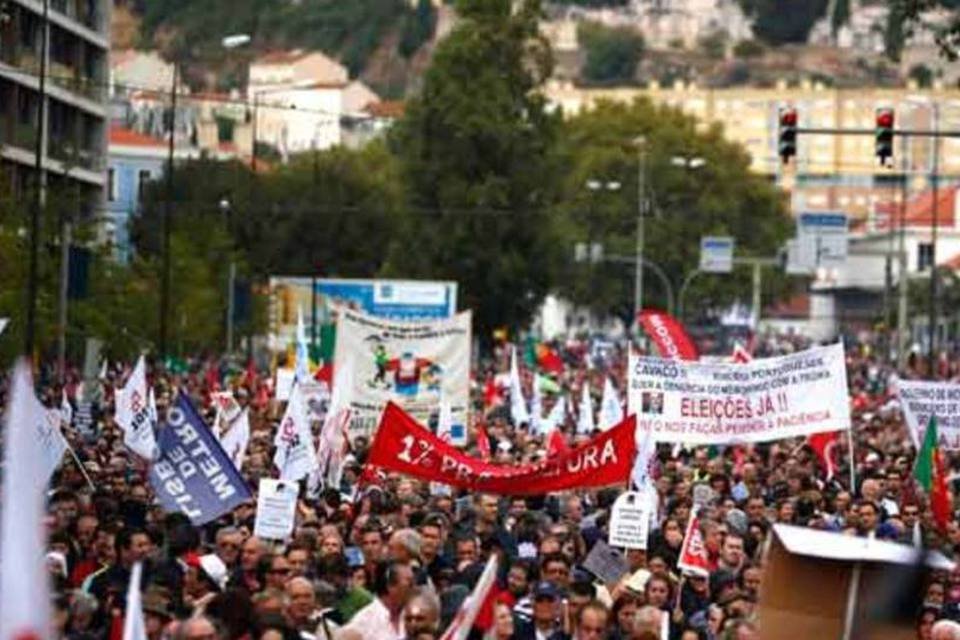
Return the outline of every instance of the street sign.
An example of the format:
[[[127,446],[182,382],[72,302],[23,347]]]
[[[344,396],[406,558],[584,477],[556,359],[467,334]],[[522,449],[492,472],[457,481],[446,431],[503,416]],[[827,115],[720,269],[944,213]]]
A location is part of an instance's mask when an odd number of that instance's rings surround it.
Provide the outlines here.
[[[801,254],[799,241],[795,238],[788,240],[786,244],[787,256],[785,270],[788,275],[811,275],[815,269],[815,265],[811,264],[807,264],[803,262],[803,257]]]
[[[731,273],[733,268],[734,239],[730,237],[723,237],[707,236],[701,238],[699,270],[708,273]]]
[[[797,238],[800,262],[812,270],[822,266],[832,266],[844,263],[847,259],[848,245],[848,219],[846,213],[832,212],[801,212],[797,217]]]

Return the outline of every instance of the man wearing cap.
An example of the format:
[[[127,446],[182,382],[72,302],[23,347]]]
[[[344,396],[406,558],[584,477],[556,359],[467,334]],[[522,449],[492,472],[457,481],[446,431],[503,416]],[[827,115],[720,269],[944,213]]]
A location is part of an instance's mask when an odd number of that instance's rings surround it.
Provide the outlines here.
[[[533,615],[530,621],[518,620],[516,624],[516,640],[567,640],[569,637],[560,626],[560,622],[563,618],[563,610],[562,593],[556,585],[547,581],[541,581],[536,586],[533,593]]]
[[[141,604],[144,616],[145,627],[148,640],[158,640],[162,637],[165,626],[173,619],[168,592],[164,589],[156,586],[149,586],[142,597]]]
[[[220,558],[214,554],[199,556],[192,553],[187,555],[186,560],[187,569],[184,575],[184,605],[192,607],[194,615],[202,613],[207,603],[225,588],[228,575],[226,566]]]

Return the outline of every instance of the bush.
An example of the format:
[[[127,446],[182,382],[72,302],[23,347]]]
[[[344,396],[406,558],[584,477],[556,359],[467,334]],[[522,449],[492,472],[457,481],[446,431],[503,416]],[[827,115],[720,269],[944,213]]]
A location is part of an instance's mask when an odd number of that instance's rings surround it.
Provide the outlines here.
[[[578,30],[578,38],[586,50],[586,60],[583,71],[585,79],[598,82],[630,81],[634,79],[637,65],[643,54],[644,44],[642,36],[628,28],[609,28],[596,23],[580,23]]]
[[[764,55],[765,49],[762,44],[755,40],[744,40],[735,44],[733,48],[733,55],[738,58],[755,58]]]

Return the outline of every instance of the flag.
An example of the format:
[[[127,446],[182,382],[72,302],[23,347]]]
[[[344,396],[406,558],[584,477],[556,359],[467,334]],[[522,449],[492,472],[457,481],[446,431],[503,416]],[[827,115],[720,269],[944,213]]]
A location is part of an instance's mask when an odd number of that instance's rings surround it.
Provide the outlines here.
[[[547,437],[547,457],[550,458],[565,453],[570,448],[562,432],[557,428],[553,428]]]
[[[64,425],[68,426],[72,425],[73,417],[73,408],[67,394],[66,389],[62,389],[62,393],[60,415]]]
[[[122,640],[147,640],[147,637],[141,600],[141,586],[142,562],[137,562],[132,566],[126,599],[126,606]]]
[[[826,480],[831,480],[835,475],[837,468],[835,453],[836,448],[839,443],[839,438],[840,432],[823,432],[814,434],[808,436],[808,444],[816,454],[826,472]]]
[[[150,387],[148,391],[148,408],[151,424],[155,426],[159,424],[159,416],[157,408],[155,395],[153,387]]]
[[[581,390],[581,400],[578,410],[579,412],[577,426],[577,433],[582,434],[589,434],[593,432],[595,428],[592,400],[589,387],[589,383],[585,378]]]
[[[952,508],[952,502],[947,485],[946,468],[943,457],[938,445],[938,433],[936,417],[931,415],[924,437],[923,443],[915,464],[914,476],[919,485],[927,492],[934,518],[941,531],[945,530],[950,519]]]
[[[694,510],[689,520],[679,556],[678,565],[680,569],[706,576],[711,574],[711,565],[706,547],[705,547],[696,510]]]
[[[623,409],[616,391],[610,378],[606,377],[604,382],[604,386],[600,409],[599,424],[600,430],[605,431],[620,423],[624,417]]]
[[[305,381],[310,380],[309,354],[303,317],[302,308],[298,307],[297,323],[296,327],[295,364],[295,371],[294,380]]]
[[[751,362],[753,358],[749,351],[739,342],[736,342],[731,356],[731,359],[734,363],[743,364]]]
[[[310,425],[302,392],[299,383],[295,381],[283,418],[277,431],[274,441],[276,448],[274,463],[279,471],[281,480],[298,481],[316,468],[318,463]]]
[[[638,321],[656,345],[661,356],[668,359],[697,360],[699,356],[695,345],[683,326],[677,319],[666,313],[650,310],[645,310],[639,313]]]
[[[31,425],[42,424],[45,419],[43,408],[34,395],[29,365],[25,359],[14,369],[4,431],[4,460],[0,512],[0,640],[22,639],[43,640],[51,637],[50,593],[48,586],[49,573],[45,564],[44,495],[48,477],[42,461],[44,456],[42,445]]]
[[[484,409],[488,410],[503,403],[494,376],[488,376],[484,385]]]
[[[148,400],[145,364],[145,358],[141,355],[125,386],[117,390],[115,401],[115,418],[124,433],[124,444],[138,455],[148,460],[156,459],[157,448]]]
[[[245,456],[250,437],[250,429],[248,409],[243,409],[241,413],[232,423],[226,431],[218,435],[219,440],[225,452],[232,462],[238,471],[241,471],[245,460]]]
[[[317,464],[316,477],[311,477],[312,483],[319,487],[323,484],[337,489],[341,484],[343,460],[349,448],[348,432],[351,415],[350,394],[354,381],[352,359],[347,359],[336,370],[327,411],[321,431],[317,452]],[[441,401],[441,414],[444,407]]]
[[[560,374],[564,372],[564,362],[560,355],[552,348],[545,344],[541,344],[536,347],[536,355],[537,363],[543,370],[551,373]]]
[[[517,358],[517,350],[515,345],[511,356],[510,373],[511,417],[515,426],[519,426],[524,423],[529,423],[530,419],[522,389]]]
[[[450,441],[452,437],[453,422],[452,413],[449,401],[441,396],[437,426],[437,436],[446,441]]]
[[[562,386],[549,376],[538,376],[537,383],[541,391],[547,393],[559,394],[562,390]]]
[[[556,401],[547,417],[541,423],[541,429],[544,434],[563,425],[566,419],[566,400],[564,396],[559,396]]]
[[[477,447],[481,458],[485,461],[490,459],[491,455],[491,444],[486,430],[482,424],[477,426]]]
[[[542,427],[543,418],[542,413],[543,396],[539,382],[540,376],[535,373],[531,399],[530,416],[530,426],[533,433],[539,433]]]
[[[485,567],[473,590],[464,602],[446,630],[439,640],[466,640],[478,616],[483,608],[489,605],[488,601],[493,594],[496,581],[498,563],[496,554],[492,554]]]

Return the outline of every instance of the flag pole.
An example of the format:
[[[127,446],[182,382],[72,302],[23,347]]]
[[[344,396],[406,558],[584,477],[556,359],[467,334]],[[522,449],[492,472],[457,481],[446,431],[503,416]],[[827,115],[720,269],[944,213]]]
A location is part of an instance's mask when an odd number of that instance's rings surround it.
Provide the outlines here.
[[[856,489],[855,453],[854,448],[854,442],[852,434],[852,427],[846,431],[847,432],[849,455],[850,471],[849,469],[850,479],[850,488],[851,494],[855,493]]]
[[[64,438],[67,450],[69,451],[84,478],[90,487],[92,491],[96,492],[96,487],[80,460],[75,451],[68,441]]]

